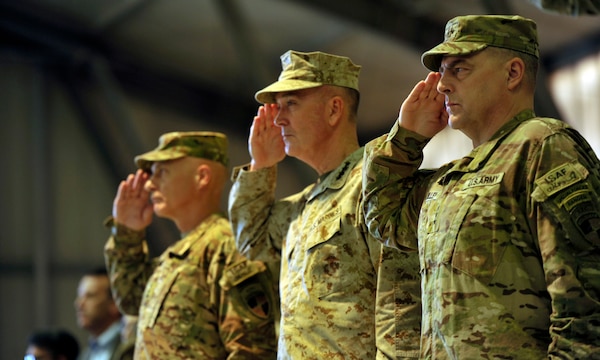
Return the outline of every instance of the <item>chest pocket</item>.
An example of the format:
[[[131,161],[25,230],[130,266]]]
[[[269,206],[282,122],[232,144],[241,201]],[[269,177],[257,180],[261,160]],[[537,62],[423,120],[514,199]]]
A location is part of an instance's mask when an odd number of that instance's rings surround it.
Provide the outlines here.
[[[507,208],[503,208],[497,197],[498,189],[497,185],[484,189],[480,189],[475,193],[451,195],[443,199],[438,199],[433,201],[436,211],[434,223],[427,227],[430,231],[421,235],[427,239],[423,244],[422,261],[426,269],[442,265],[450,265],[455,269],[478,279],[484,283],[489,283],[494,275],[507,247],[511,244],[511,238],[515,232],[515,222],[516,218],[511,212],[510,203],[506,203]],[[432,219],[422,219],[427,223],[431,223]]]
[[[153,274],[152,280],[145,296],[146,304],[142,308],[147,308],[147,322],[146,326],[149,328],[155,327],[154,326],[172,287],[179,275],[179,271],[172,271],[170,272],[165,272],[164,277],[161,278],[158,273]]]
[[[305,280],[308,287],[314,294],[322,298],[326,296],[345,291],[349,281],[351,274],[347,272],[350,259],[347,253],[343,251],[344,241],[341,213],[341,207],[337,207],[319,218],[316,222],[309,226],[304,252],[306,264],[305,271]]]

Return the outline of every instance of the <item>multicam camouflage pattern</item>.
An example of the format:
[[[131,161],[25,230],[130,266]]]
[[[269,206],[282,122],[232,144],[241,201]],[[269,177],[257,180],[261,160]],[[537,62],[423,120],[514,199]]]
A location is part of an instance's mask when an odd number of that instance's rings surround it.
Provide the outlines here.
[[[367,235],[360,209],[363,148],[361,148],[346,159],[339,167],[299,193],[278,201],[275,200],[276,168],[248,171],[241,168],[235,169],[233,186],[230,195],[230,216],[239,249],[247,256],[265,261],[281,259],[280,289],[282,310],[278,354],[279,359],[374,359],[376,355],[376,343],[384,348],[386,353],[392,352],[396,335],[382,332],[395,330],[394,315],[382,318],[377,331],[375,323],[376,302],[385,300],[377,297],[377,270],[380,263],[381,244]],[[408,332],[413,332],[412,340],[397,346],[408,354],[416,356],[420,326],[418,294],[413,299],[408,297],[415,289],[403,289],[396,281],[403,278],[402,274],[390,270],[389,277],[380,276],[385,282],[386,296],[393,301],[386,304],[386,313],[407,314],[399,324],[403,327],[403,337],[409,338]],[[388,268],[393,268],[392,261],[403,261],[404,257],[394,258],[388,255],[385,263]],[[408,263],[406,273],[413,277],[418,270],[413,262],[411,269]],[[400,268],[404,265],[397,262],[396,267]]]
[[[377,360],[392,359],[398,360],[405,359],[417,359],[419,356],[421,324],[421,281],[419,273],[419,260],[417,252],[403,252],[397,249],[383,246],[381,251],[380,264],[378,273],[375,321],[377,344]]]
[[[484,49],[489,46],[514,50],[539,58],[539,49],[537,36],[536,23],[532,20],[517,16],[489,15],[469,15],[455,17],[446,23],[444,42],[424,53],[421,59],[424,66],[433,71],[439,71],[441,60],[444,55],[467,55]]]
[[[224,134],[216,132],[200,131],[192,132],[172,132],[161,135],[158,146],[153,150],[135,157],[134,161],[139,168],[146,171],[150,170],[152,163],[162,161],[173,160],[189,156],[196,157],[218,162],[227,167],[229,161],[227,151],[228,142],[227,138]]]
[[[419,250],[423,292],[422,357],[429,359],[538,359],[546,358],[600,359],[600,162],[583,138],[564,123],[556,120],[535,118],[532,111],[525,111],[503,126],[491,140],[474,149],[470,155],[433,171],[418,170],[427,139],[395,125],[387,138],[376,139],[366,146],[364,183],[366,220],[370,233],[389,245],[408,250]],[[413,240],[418,231],[418,246]]]
[[[530,2],[540,8],[549,12],[574,16],[585,15],[593,15],[600,14],[600,0],[530,0]]]
[[[105,246],[106,263],[111,275],[111,283],[117,303],[123,312],[134,315],[139,314],[135,352],[135,359],[276,359],[276,338],[273,320],[276,311],[272,280],[263,263],[248,261],[236,251],[229,223],[224,217],[215,214],[209,217],[182,239],[171,246],[152,262],[148,258],[143,232],[136,232],[118,225],[113,227],[114,234]]]
[[[281,61],[283,70],[280,75],[278,81],[257,92],[255,95],[256,100],[262,103],[275,103],[275,93],[299,90],[303,89],[312,88],[324,85],[332,85],[350,88],[358,91],[360,66],[353,64],[349,58],[320,52],[301,53],[297,51],[289,50],[281,56]]]

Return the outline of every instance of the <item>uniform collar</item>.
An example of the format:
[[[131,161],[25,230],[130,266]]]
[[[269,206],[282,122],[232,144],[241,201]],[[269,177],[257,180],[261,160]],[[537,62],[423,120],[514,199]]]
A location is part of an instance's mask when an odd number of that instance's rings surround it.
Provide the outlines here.
[[[470,172],[474,172],[481,168],[506,136],[513,132],[523,121],[533,118],[535,114],[533,110],[528,109],[520,112],[514,117],[503,125],[489,140],[472,150],[470,154],[452,163],[451,167],[442,178],[441,177],[439,183],[445,183],[449,176],[456,172],[465,173]]]
[[[360,147],[347,157],[337,168],[330,172],[321,176],[318,181],[306,195],[306,200],[309,201],[328,189],[336,190],[342,188],[345,184],[352,170],[355,166],[363,157],[363,147]]]
[[[186,259],[190,252],[190,249],[195,242],[195,240],[201,237],[204,232],[209,229],[220,219],[224,217],[222,213],[214,213],[209,216],[205,219],[195,228],[189,232],[181,234],[181,239],[169,247],[168,255],[171,259],[175,258],[181,260]],[[186,240],[187,239],[192,239],[192,241]]]

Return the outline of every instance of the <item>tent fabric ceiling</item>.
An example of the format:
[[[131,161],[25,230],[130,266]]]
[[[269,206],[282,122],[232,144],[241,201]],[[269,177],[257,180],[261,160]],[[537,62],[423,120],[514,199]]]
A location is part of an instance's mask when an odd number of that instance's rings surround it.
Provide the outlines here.
[[[364,139],[386,131],[396,116],[400,103],[415,83],[427,74],[420,62],[420,53],[441,40],[445,21],[461,14],[514,13],[534,19],[538,24],[541,51],[546,60],[565,56],[563,49],[571,49],[579,43],[591,51],[600,51],[600,19],[593,16],[572,17],[545,12],[525,0],[502,1],[388,0],[330,0],[325,2],[314,0],[94,0],[85,1],[59,0],[29,0],[10,3],[0,3],[2,13],[0,26],[16,35],[51,47],[64,46],[75,58],[85,56],[89,52],[105,58],[115,68],[126,63],[142,77],[151,74],[212,94],[233,106],[250,109],[256,105],[253,99],[254,92],[276,79],[280,70],[279,56],[288,49],[307,51],[319,50],[349,56],[356,63],[361,65],[361,103],[359,131]]]

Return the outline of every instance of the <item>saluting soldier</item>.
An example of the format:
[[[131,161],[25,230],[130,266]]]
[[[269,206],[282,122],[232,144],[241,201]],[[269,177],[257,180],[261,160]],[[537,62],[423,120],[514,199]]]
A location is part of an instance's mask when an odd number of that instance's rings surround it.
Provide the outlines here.
[[[359,146],[356,129],[359,100],[358,79],[360,68],[347,57],[318,52],[307,53],[291,50],[281,55],[282,71],[277,81],[257,92],[255,97],[261,104],[251,129],[249,139],[251,163],[234,169],[234,182],[230,195],[229,211],[238,247],[247,256],[264,261],[281,260],[280,289],[282,307],[278,355],[279,359],[397,359],[418,357],[420,326],[420,292],[417,256],[388,248],[382,250],[381,244],[367,233],[361,210],[363,148]],[[298,193],[282,199],[275,199],[277,165],[286,156],[292,156],[309,165],[317,174],[316,181]]]
[[[173,132],[160,136],[158,148],[136,157],[135,161],[139,169],[120,183],[114,202],[111,226],[112,234],[105,247],[105,257],[117,303],[123,312],[133,315],[139,314],[134,359],[274,359],[276,355],[276,340],[274,316],[277,312],[271,275],[263,263],[247,260],[236,250],[230,224],[220,211],[221,196],[226,183],[228,172],[227,139],[224,134],[211,132]],[[183,237],[168,248],[157,258],[149,259],[144,231],[151,223],[153,214],[173,220]]]
[[[419,252],[423,291],[422,357],[429,359],[599,359],[600,352],[600,162],[584,138],[562,121],[537,116],[532,108],[539,55],[536,25],[533,21],[519,16],[457,16],[447,23],[444,42],[423,54],[422,62],[432,73],[416,85],[402,105],[399,118],[388,135],[368,143],[365,152],[365,212],[369,231],[387,245]],[[469,155],[434,170],[418,170],[427,141],[448,125],[471,138],[474,148]]]

